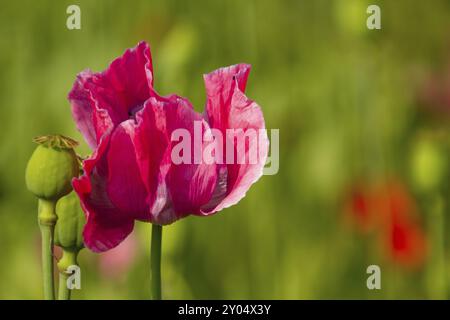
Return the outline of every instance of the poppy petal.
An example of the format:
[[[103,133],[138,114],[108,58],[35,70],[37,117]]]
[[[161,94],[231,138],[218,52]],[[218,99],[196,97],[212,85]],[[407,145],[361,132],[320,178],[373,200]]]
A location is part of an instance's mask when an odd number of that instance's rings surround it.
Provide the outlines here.
[[[141,42],[135,48],[129,49],[120,57],[114,60],[104,72],[94,73],[88,70],[84,71],[78,75],[73,87],[69,94],[68,98],[72,105],[72,112],[78,128],[92,148],[96,146],[103,134],[108,130],[133,116],[141,109],[144,103],[150,96],[153,84],[153,71],[151,54],[149,47],[145,42]]]
[[[173,148],[181,141],[172,139],[174,131],[179,129],[186,133],[189,139],[194,137],[194,126],[198,125],[203,129],[208,130],[208,125],[202,115],[194,111],[191,104],[185,99],[175,96],[163,97],[155,96],[147,101],[142,111],[137,116],[138,122],[135,132],[135,142],[136,152],[139,156],[139,160],[142,176],[147,177],[146,181],[147,189],[150,195],[154,195],[152,210],[153,222],[160,224],[168,224],[191,213],[199,213],[201,206],[210,200],[216,183],[215,165],[203,163],[201,157],[199,162],[193,161],[197,146],[191,141],[184,141],[189,149],[189,154],[186,162],[179,163],[173,159],[172,154]]]
[[[124,212],[130,213],[133,217],[149,221],[150,215],[147,203],[147,192],[143,181],[140,174],[132,138],[133,138],[135,129],[134,120],[127,120],[119,125],[114,131],[111,137],[107,155],[107,160],[108,173],[106,189],[109,198],[116,208]]]
[[[116,207],[110,200],[106,191],[107,166],[106,157],[110,140],[110,135],[108,131],[102,138],[98,147],[90,158],[84,161],[83,166],[84,172],[82,176],[73,180],[73,186],[79,197],[81,205],[87,217],[87,222],[83,234],[85,245],[95,252],[102,252],[117,246],[132,231],[134,223],[133,217],[129,217]]]
[[[168,186],[171,191],[171,197],[175,210],[180,218],[190,213],[200,214],[201,207],[211,199],[217,181],[216,166],[214,163],[206,163],[202,152],[205,145],[203,141],[203,132],[209,130],[209,126],[201,114],[195,112],[193,108],[182,100],[177,100],[176,102],[169,105],[164,109],[166,116],[168,137],[173,138],[174,131],[181,128],[187,135],[182,139],[190,138],[187,145],[189,149],[189,155],[183,157],[183,162],[177,164],[173,161],[167,176],[167,182]],[[180,143],[186,143],[187,142],[171,139],[170,147],[172,159],[176,155],[173,148]]]
[[[233,147],[231,157],[228,151],[224,153],[223,166],[217,166],[218,177],[216,189],[212,201],[203,207],[204,214],[210,214],[235,204],[243,198],[251,185],[261,177],[267,156],[269,143],[262,111],[258,104],[246,97],[244,93],[250,69],[249,65],[239,64],[217,70],[204,76],[207,95],[206,114],[211,127],[220,130],[225,138],[223,150],[227,149],[227,145],[231,143]],[[229,129],[233,129],[233,136],[229,135]]]

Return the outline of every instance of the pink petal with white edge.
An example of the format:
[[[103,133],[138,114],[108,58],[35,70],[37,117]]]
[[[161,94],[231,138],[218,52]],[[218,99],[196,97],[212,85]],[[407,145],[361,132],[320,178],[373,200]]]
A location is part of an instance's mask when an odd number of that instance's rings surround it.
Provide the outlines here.
[[[209,129],[209,125],[204,119],[202,115],[194,111],[193,107],[182,100],[177,100],[175,104],[168,105],[165,109],[167,125],[167,134],[170,139],[174,130],[183,129],[191,136],[190,143],[190,156],[187,163],[174,164],[173,160],[168,172],[166,181],[168,186],[171,191],[171,197],[177,218],[181,218],[190,213],[195,214],[200,214],[200,208],[211,199],[217,181],[216,166],[214,163],[210,164],[205,163],[202,152],[202,147],[201,143],[195,143],[194,140],[198,135]],[[172,141],[170,146],[171,154],[173,147],[182,141]],[[194,133],[195,127],[193,126],[197,126],[199,133]]]
[[[77,78],[69,95],[68,98],[72,106],[72,115],[79,131],[81,132],[89,146],[93,149],[97,146],[96,130],[94,124],[94,117],[95,107],[94,103],[91,99],[89,91],[83,87],[89,77],[93,76],[89,70],[85,70],[77,75]]]
[[[245,195],[251,185],[261,177],[267,156],[269,143],[266,132],[260,130],[265,128],[263,113],[257,103],[247,98],[244,93],[250,69],[250,65],[240,64],[216,70],[204,76],[207,95],[206,114],[211,127],[221,130],[223,137],[227,137],[226,129],[241,129],[244,133],[253,129],[257,137],[250,135],[243,151],[238,153],[236,139],[228,140],[224,138],[224,143],[234,142],[234,163],[226,165],[226,152],[224,151],[223,166],[217,165],[218,179],[216,189],[212,201],[203,207],[204,214],[211,214],[233,205],[240,201]],[[254,152],[257,152],[256,162],[251,163],[250,158],[255,157]],[[240,159],[237,158],[236,154],[240,154]],[[244,162],[239,165],[238,160]],[[250,146],[256,147],[253,151]],[[222,150],[226,150],[225,144]]]

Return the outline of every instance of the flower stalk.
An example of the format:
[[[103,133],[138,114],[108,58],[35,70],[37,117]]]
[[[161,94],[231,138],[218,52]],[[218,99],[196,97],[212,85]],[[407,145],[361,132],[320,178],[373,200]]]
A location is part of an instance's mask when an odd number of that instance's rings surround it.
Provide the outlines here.
[[[430,199],[429,229],[429,233],[431,238],[431,250],[427,278],[428,282],[427,284],[429,296],[432,299],[443,300],[447,300],[447,277],[445,265],[445,234],[444,201],[440,195],[436,195]]]
[[[74,266],[78,266],[77,258],[79,251],[77,250],[73,250],[63,249],[63,253],[62,258],[58,261],[59,277],[59,281],[58,300],[70,300],[71,294],[71,289],[69,288],[68,281],[70,273],[69,267]]]
[[[79,267],[77,261],[78,254],[84,247],[82,233],[85,223],[85,217],[80,205],[77,195],[73,191],[71,193],[61,198],[56,205],[56,213],[58,217],[58,222],[55,229],[55,238],[54,243],[61,248],[63,253],[61,258],[58,262],[59,278],[59,285],[58,300],[70,300],[72,284],[68,282],[74,267]]]
[[[69,193],[72,189],[71,180],[78,175],[79,171],[78,159],[74,151],[77,144],[76,140],[60,135],[47,135],[34,138],[33,141],[38,144],[27,164],[25,175],[25,179],[28,190],[32,192],[38,199],[38,220],[42,238],[42,262],[44,297],[47,300],[55,300],[55,294],[53,272],[53,250],[55,231],[55,226],[58,219],[56,212],[56,206],[59,199]]]
[[[153,224],[152,227],[151,252],[151,291],[153,300],[161,300],[161,259],[162,237],[162,225]]]
[[[39,210],[38,217],[42,240],[42,266],[43,278],[44,300],[55,300],[55,295],[53,273],[54,270],[53,265],[53,251],[54,231],[57,218],[55,211],[55,202],[53,201],[39,199]]]

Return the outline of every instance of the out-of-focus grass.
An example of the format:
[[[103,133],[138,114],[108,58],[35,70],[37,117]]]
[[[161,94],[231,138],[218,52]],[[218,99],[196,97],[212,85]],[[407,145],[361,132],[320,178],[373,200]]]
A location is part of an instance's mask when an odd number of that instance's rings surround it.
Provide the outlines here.
[[[240,62],[252,63],[253,68],[246,93],[263,107],[267,128],[280,128],[280,170],[277,175],[263,177],[239,204],[209,218],[190,217],[164,229],[163,281],[166,297],[174,298],[427,298],[426,269],[410,272],[390,264],[372,242],[356,234],[342,222],[342,200],[349,185],[363,175],[379,181],[394,174],[408,181],[409,173],[405,165],[416,132],[426,127],[432,130],[439,124],[423,120],[417,110],[417,85],[427,70],[440,69],[448,55],[450,6],[446,1],[374,1],[382,7],[382,31],[368,31],[365,26],[367,0],[278,1],[262,0],[238,1],[76,1],[82,12],[82,30],[68,31],[65,26],[67,6],[73,1],[19,1],[2,2],[0,12],[0,114],[2,134],[0,138],[0,298],[40,298],[39,236],[36,219],[36,201],[24,186],[24,167],[34,147],[30,139],[39,134],[62,133],[82,140],[72,121],[66,96],[78,72],[88,67],[96,71],[103,70],[111,60],[142,39],[150,43],[154,60],[156,88],[163,94],[175,92],[190,99],[198,111],[203,109],[205,94],[201,75],[220,67]],[[99,256],[86,250],[81,254],[82,290],[73,294],[75,298],[147,298],[149,294],[149,255],[150,225],[140,224],[136,227],[139,249],[127,273],[107,279],[98,267]],[[365,269],[370,264],[379,264],[383,271],[383,290],[367,291]],[[89,154],[84,143],[79,152]],[[425,208],[421,213],[425,221],[427,213]]]

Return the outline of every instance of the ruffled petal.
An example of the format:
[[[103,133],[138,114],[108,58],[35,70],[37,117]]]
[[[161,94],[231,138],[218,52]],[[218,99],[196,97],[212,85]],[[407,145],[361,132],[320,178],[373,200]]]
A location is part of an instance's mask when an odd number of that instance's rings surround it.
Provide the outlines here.
[[[239,64],[217,70],[204,76],[207,94],[206,113],[211,128],[220,130],[224,138],[223,153],[223,165],[217,167],[217,183],[213,198],[203,209],[204,214],[210,214],[235,204],[243,198],[251,185],[261,177],[267,156],[269,143],[262,111],[258,104],[246,97],[244,93],[250,69],[249,65]],[[228,143],[232,145],[232,153],[226,151]],[[226,130],[233,129],[232,135]]]
[[[180,129],[187,133],[186,137],[178,140],[172,139],[170,146],[172,162],[166,180],[169,188],[174,208],[177,213],[178,219],[190,213],[199,214],[202,206],[208,202],[211,198],[216,184],[217,176],[215,163],[206,163],[203,154],[203,147],[207,146],[203,142],[203,132],[210,129],[208,124],[204,119],[202,115],[194,111],[192,107],[183,100],[177,100],[176,103],[170,104],[164,109],[166,116],[168,137],[173,138],[174,131]],[[179,163],[174,163],[174,156],[177,156],[174,148],[181,143],[185,143],[185,141],[180,141],[190,136],[189,143],[186,144],[190,150],[190,156],[183,155],[183,162]]]
[[[108,172],[107,161],[106,155],[108,151],[110,140],[110,133],[107,131],[100,141],[99,145],[91,157],[83,163],[84,172],[82,176],[73,180],[73,186],[80,199],[80,202],[87,218],[87,222],[83,234],[85,245],[94,252],[101,252],[113,248],[123,241],[132,230],[134,223],[133,218],[124,213],[113,204],[107,193],[106,188]]]
[[[163,97],[155,96],[147,101],[142,111],[137,116],[135,143],[136,153],[138,155],[142,176],[147,177],[146,184],[149,195],[155,197],[148,202],[153,204],[152,209],[152,222],[160,224],[169,224],[191,213],[200,213],[200,207],[210,200],[216,184],[216,175],[215,164],[207,164],[202,162],[201,150],[195,150],[200,145],[196,145],[191,141],[186,141],[190,154],[186,159],[186,163],[175,163],[172,154],[172,150],[181,141],[171,139],[173,132],[178,129],[183,130],[190,138],[194,138],[194,127],[196,122],[201,130],[208,130],[208,125],[201,114],[195,112],[187,100],[177,96]],[[195,162],[196,151],[200,151],[197,155],[199,161]]]
[[[143,182],[138,165],[132,138],[134,137],[134,120],[127,120],[119,125],[114,131],[111,137],[110,144],[106,157],[108,172],[106,188],[107,194],[114,206],[123,212],[127,212],[131,216],[145,220],[149,220],[150,216],[149,207],[146,202],[147,194],[146,188]]]
[[[94,123],[94,116],[95,108],[94,103],[91,99],[89,91],[84,88],[84,85],[88,78],[92,77],[90,70],[85,70],[77,75],[77,78],[68,96],[69,101],[71,102],[72,110],[72,115],[78,129],[82,134],[90,147],[94,149],[97,144],[96,131]]]
[[[168,140],[165,133],[166,123],[164,113],[164,103],[159,101],[154,97],[146,101],[142,110],[136,114],[136,122],[132,131],[133,133],[131,136],[141,177],[147,192],[146,204],[147,202],[151,216],[149,221],[163,224],[159,216],[162,212],[166,212],[165,216],[171,216],[175,214],[170,209],[168,190],[165,183],[165,179],[170,163],[170,156],[167,149],[168,144]],[[143,221],[146,217],[140,217]],[[173,218],[165,218],[170,220]]]
[[[141,42],[134,49],[129,49],[120,57],[114,60],[105,72],[93,73],[88,70],[79,74],[68,97],[72,105],[72,112],[78,128],[81,132],[90,146],[94,148],[105,132],[134,116],[142,107],[145,101],[149,98],[153,85],[153,74],[152,61],[149,47],[145,42]]]
[[[83,232],[83,236],[86,247],[87,247],[94,252],[103,252],[111,249],[122,243],[133,230],[134,226],[134,220],[127,219],[119,220],[109,218],[104,220],[102,215],[92,215],[85,227]]]

